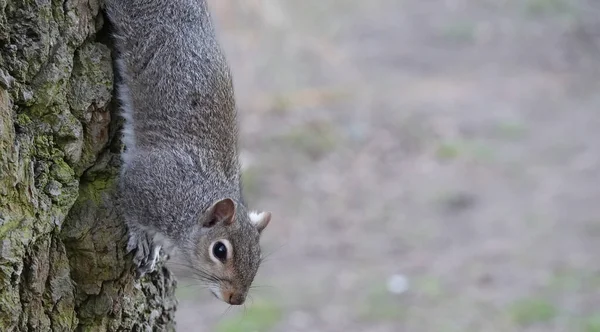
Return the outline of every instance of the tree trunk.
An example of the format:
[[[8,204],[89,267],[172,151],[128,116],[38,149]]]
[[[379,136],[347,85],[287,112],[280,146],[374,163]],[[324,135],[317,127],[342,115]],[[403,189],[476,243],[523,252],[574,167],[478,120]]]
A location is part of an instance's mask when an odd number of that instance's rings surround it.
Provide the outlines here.
[[[112,101],[113,81],[111,47],[98,0],[0,0],[0,331],[153,331],[174,330],[175,281],[165,267],[139,281],[135,281],[130,256],[124,253],[126,237],[125,228],[114,207],[114,185],[120,163],[119,154],[122,147],[118,133],[120,124]]]

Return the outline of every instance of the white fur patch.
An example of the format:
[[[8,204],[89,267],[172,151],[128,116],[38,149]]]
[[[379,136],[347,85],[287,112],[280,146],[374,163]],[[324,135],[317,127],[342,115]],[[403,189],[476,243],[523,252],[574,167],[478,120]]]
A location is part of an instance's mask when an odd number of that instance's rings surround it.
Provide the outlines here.
[[[251,211],[249,214],[250,219],[253,224],[256,225],[260,223],[264,217],[265,212],[263,212]]]
[[[126,70],[126,65],[122,59],[116,59],[116,66],[124,82],[124,84],[119,84],[117,93],[121,104],[121,115],[125,120],[123,131],[123,142],[127,150],[122,155],[123,160],[126,165],[132,160],[136,149],[136,143],[134,128],[134,120],[133,115],[134,113],[133,104],[128,86],[126,84],[129,80]]]

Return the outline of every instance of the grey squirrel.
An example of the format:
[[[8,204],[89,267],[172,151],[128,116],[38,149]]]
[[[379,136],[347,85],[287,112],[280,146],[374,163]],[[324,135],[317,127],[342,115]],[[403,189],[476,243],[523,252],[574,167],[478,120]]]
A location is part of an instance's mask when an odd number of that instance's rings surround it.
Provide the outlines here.
[[[120,202],[129,233],[128,250],[135,251],[134,259],[139,277],[154,270],[161,248],[167,246],[176,249],[186,264],[205,282],[216,297],[232,305],[243,304],[261,262],[260,235],[271,220],[271,213],[250,211],[242,198],[241,175],[238,153],[238,130],[235,101],[230,70],[216,37],[206,0],[105,0],[105,10],[114,30],[115,46],[118,54],[116,65],[122,80],[118,92],[125,121],[122,138],[126,148],[122,155],[123,165],[119,180]]]

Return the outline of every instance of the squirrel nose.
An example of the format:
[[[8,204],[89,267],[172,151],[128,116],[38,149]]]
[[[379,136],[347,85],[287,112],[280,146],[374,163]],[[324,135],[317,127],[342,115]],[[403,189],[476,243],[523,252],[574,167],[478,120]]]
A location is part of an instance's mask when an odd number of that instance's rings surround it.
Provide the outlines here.
[[[243,304],[245,300],[245,296],[244,295],[240,293],[228,292],[223,292],[224,294],[223,298],[224,298],[226,302],[232,305],[239,305]]]

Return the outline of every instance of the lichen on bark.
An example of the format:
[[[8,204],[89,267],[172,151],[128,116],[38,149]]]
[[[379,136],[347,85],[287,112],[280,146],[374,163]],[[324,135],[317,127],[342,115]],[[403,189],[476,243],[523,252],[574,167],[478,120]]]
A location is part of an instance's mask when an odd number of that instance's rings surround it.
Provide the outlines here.
[[[120,164],[119,154],[122,146],[118,134],[119,124],[113,101],[113,77],[111,51],[99,2],[94,0],[0,0],[0,331],[161,331],[174,329],[173,317],[176,304],[174,297],[175,282],[168,270],[162,268],[140,281],[134,280],[130,257],[124,251],[126,236],[124,225],[115,208],[115,182]]]

